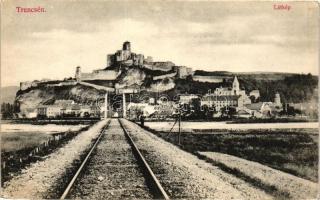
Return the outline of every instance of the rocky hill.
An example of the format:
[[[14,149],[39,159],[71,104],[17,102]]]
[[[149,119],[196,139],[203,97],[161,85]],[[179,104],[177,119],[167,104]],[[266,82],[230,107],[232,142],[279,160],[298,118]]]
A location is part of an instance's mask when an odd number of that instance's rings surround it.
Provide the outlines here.
[[[166,77],[155,81],[153,77],[164,75],[171,72],[166,72],[151,70],[137,66],[130,66],[132,67],[121,68],[121,73],[116,80],[98,80],[86,81],[94,84],[109,87],[128,88],[134,87],[139,89],[142,93],[147,94],[164,93],[170,97],[180,94],[190,93],[203,95],[209,90],[213,91],[217,87],[230,87],[234,76],[237,75],[240,82],[240,87],[248,92],[256,89],[260,90],[261,98],[262,101],[272,101],[276,92],[279,92],[284,102],[304,102],[309,100],[314,97],[317,91],[317,87],[318,81],[316,76],[285,73],[243,73],[221,72],[216,72],[196,71],[194,75],[201,76],[219,76],[223,77],[223,81],[218,83],[202,82],[196,81],[190,76],[183,79],[175,77]],[[26,90],[17,92],[16,101],[19,105],[22,113],[34,109],[40,104],[52,104],[57,99],[72,99],[79,103],[89,104],[96,101],[103,96],[105,92],[89,86],[85,86],[80,84],[64,86],[53,86],[43,83],[36,87],[32,87]]]
[[[62,86],[48,87],[44,84],[37,87],[31,88],[27,90],[23,91],[18,91],[16,98],[16,103],[19,104],[21,113],[24,113],[32,111],[39,105],[42,104],[46,105],[47,104],[52,104],[55,100],[60,99],[69,99],[73,100],[78,103],[84,103],[88,104],[96,102],[104,96],[104,91],[100,91],[94,88],[78,84],[73,86]]]

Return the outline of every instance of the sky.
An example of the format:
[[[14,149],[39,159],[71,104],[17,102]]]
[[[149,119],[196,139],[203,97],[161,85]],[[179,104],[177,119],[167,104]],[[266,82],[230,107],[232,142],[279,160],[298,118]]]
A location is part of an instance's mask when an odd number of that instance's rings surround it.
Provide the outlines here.
[[[155,61],[171,61],[178,65],[189,66],[196,70],[244,72],[264,71],[269,72],[286,72],[318,74],[319,58],[319,31],[318,18],[319,10],[317,2],[288,2],[284,3],[266,2],[249,2],[181,1],[71,1],[53,0],[47,1],[1,0],[1,86],[17,85],[23,81],[40,80],[44,78],[57,79],[74,76],[76,66],[81,66],[83,72],[90,72],[95,69],[100,69],[106,67],[106,55],[112,53],[121,48],[124,41],[130,41],[132,51],[147,56],[152,56]],[[30,8],[39,6],[45,9],[45,13],[19,13],[15,10],[17,6]],[[278,10],[273,7],[282,4],[291,6],[290,10]]]

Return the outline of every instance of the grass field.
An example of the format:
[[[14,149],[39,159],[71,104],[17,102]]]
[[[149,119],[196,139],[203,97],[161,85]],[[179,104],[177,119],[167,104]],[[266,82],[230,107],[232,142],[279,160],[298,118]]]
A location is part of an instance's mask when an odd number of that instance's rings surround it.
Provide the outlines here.
[[[210,129],[214,130],[219,129],[240,130],[257,129],[298,129],[309,128],[307,129],[313,128],[315,129],[319,127],[319,123],[317,122],[302,122],[280,123],[261,123],[239,124],[231,124],[233,123],[223,121],[219,122],[190,122],[182,121],[181,123],[181,127],[183,131],[189,132],[196,129],[197,130]],[[176,123],[174,127],[174,121],[170,122],[158,121],[160,122],[145,122],[145,125],[155,130],[160,131],[168,131],[173,127],[173,129],[173,131],[178,131],[178,123],[177,125]]]
[[[267,130],[243,130],[239,131],[221,130],[215,130],[214,132],[206,133],[188,133],[186,132],[181,134],[181,142],[182,148],[190,152],[207,151],[218,152],[237,156],[249,160],[261,163],[273,168],[278,169],[315,182],[318,180],[318,129],[269,129]],[[177,133],[160,132],[154,131],[154,133],[167,140],[175,144],[178,143]]]
[[[6,124],[6,126],[1,126],[1,167],[2,171],[1,176],[1,184],[11,179],[16,175],[20,174],[21,170],[32,163],[42,160],[48,155],[65,144],[79,133],[88,129],[92,125],[78,125],[74,126],[58,125],[42,125],[20,124]]]
[[[42,125],[20,124],[1,124],[1,151],[4,152],[18,151],[19,150],[32,148],[37,146],[43,143],[53,136],[51,134],[62,132],[73,131],[77,131],[86,126],[87,125],[70,126],[72,125]]]
[[[1,151],[4,152],[18,151],[19,150],[32,148],[37,146],[43,143],[53,136],[43,133],[28,132],[24,132],[22,133],[2,133],[1,136]]]

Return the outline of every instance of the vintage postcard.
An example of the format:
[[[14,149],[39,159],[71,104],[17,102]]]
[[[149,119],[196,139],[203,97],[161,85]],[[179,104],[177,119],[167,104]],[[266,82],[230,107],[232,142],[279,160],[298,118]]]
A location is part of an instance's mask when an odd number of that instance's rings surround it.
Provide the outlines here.
[[[220,200],[318,199],[319,123],[318,101],[319,45],[319,3],[315,1],[242,1],[176,0],[160,1],[134,0],[128,1],[92,0],[1,0],[1,198],[8,199],[216,199]]]

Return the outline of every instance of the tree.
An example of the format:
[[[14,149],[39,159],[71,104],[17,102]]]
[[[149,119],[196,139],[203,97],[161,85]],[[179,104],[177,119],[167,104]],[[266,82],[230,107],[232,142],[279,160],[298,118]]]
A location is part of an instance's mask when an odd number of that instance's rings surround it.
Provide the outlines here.
[[[255,103],[256,101],[256,99],[254,95],[252,95],[249,97],[252,103]]]
[[[236,113],[236,108],[232,107],[222,107],[221,110],[221,117],[233,118]]]
[[[2,103],[1,106],[1,110],[2,118],[4,119],[8,119],[13,118],[14,110],[14,106],[12,104],[8,103]]]

